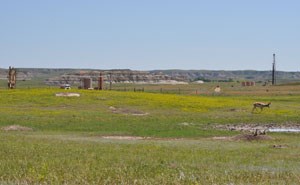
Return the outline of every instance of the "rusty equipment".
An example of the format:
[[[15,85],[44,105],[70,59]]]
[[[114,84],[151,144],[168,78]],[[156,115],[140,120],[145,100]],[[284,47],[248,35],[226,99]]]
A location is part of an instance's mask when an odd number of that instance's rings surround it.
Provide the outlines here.
[[[80,86],[84,89],[92,89],[92,78],[83,78],[81,81],[82,85]]]
[[[15,68],[10,66],[9,69],[7,79],[8,77],[8,88],[10,89],[14,89],[16,88],[17,72]]]
[[[101,72],[98,80],[98,88],[99,90],[103,90],[103,85],[104,85],[103,81],[103,77]]]

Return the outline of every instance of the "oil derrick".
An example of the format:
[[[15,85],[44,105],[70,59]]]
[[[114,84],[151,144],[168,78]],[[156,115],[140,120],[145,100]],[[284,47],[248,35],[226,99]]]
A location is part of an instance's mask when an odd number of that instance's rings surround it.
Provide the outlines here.
[[[101,72],[98,80],[98,90],[103,90],[103,86],[104,86],[102,73]]]
[[[17,72],[15,68],[10,66],[9,68],[8,75],[8,87],[9,89],[13,89],[16,88],[16,83],[17,77],[16,79]]]
[[[273,54],[273,58],[272,71],[272,85],[276,85],[276,67],[275,58],[275,54]]]

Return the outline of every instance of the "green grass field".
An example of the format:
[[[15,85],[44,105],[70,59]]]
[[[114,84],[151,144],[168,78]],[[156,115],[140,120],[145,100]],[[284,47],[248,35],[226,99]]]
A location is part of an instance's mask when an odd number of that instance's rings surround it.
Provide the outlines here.
[[[262,125],[271,124],[275,125],[294,124],[299,124],[299,112],[300,92],[299,87],[290,86],[244,88],[234,87],[229,84],[223,88],[223,92],[219,95],[207,93],[200,94],[186,93],[180,94],[166,93],[166,94],[142,92],[97,91],[75,90],[68,91],[52,88],[30,89],[0,90],[0,127],[4,128],[11,125],[18,125],[30,128],[33,131],[0,131],[0,184],[300,184],[300,155],[299,134],[279,134],[271,133],[267,134],[273,139],[256,141],[218,140],[212,138],[218,136],[237,136],[241,132],[214,129],[219,125],[232,125],[251,124]],[[271,108],[251,113],[253,101],[272,102]],[[80,93],[81,97],[55,97],[56,92],[73,92]],[[133,136],[146,137],[146,139],[107,139],[102,136]],[[179,86],[183,89],[195,90],[194,86]],[[215,84],[201,88],[208,92]],[[273,145],[282,145],[282,148],[274,148]]]

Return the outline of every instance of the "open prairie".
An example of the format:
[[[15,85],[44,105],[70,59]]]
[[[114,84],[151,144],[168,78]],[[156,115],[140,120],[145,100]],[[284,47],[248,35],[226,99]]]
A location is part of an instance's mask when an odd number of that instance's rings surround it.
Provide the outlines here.
[[[247,130],[241,131],[237,127],[260,127],[264,128],[287,127],[298,128],[300,124],[299,119],[300,86],[268,86],[242,87],[231,83],[221,84],[222,93],[214,93],[215,82],[204,85],[146,86],[126,87],[126,92],[121,92],[125,89],[121,84],[111,91],[65,90],[50,88],[0,90],[0,184],[300,184],[300,139],[298,133],[268,133],[257,138]],[[252,112],[253,102],[271,102],[271,107]],[[79,93],[81,97],[56,97],[57,93],[72,93]],[[133,88],[139,89],[143,88],[144,92],[133,92]]]

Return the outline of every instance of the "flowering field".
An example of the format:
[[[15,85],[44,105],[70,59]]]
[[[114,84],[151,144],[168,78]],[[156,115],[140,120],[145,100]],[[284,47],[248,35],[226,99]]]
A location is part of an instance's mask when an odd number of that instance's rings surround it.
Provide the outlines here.
[[[267,134],[271,139],[248,142],[241,140],[217,140],[213,138],[233,137],[242,133],[235,131],[215,129],[222,125],[236,125],[249,124],[264,125],[268,124],[277,125],[299,125],[299,107],[300,97],[297,93],[291,94],[262,94],[258,95],[238,93],[213,95],[166,94],[139,92],[98,91],[45,89],[32,89],[0,90],[0,149],[0,184],[178,184],[298,184],[300,180],[299,156],[300,150],[298,134]],[[253,101],[272,102],[270,109],[266,108],[261,112],[257,111],[252,112],[252,105]],[[55,93],[66,93],[70,92],[79,93],[81,97],[56,97]],[[119,136],[120,140],[104,136]],[[11,130],[7,128],[17,128]]]

